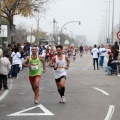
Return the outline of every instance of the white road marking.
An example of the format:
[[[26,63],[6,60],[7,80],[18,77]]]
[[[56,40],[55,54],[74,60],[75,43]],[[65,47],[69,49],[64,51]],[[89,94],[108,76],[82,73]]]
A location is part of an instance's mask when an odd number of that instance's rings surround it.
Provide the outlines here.
[[[10,90],[5,90],[4,92],[0,97],[0,101],[2,101],[6,96],[9,92],[11,90],[12,86],[13,79],[12,78],[11,83],[9,89]]]
[[[110,105],[107,115],[104,120],[111,120],[112,116],[114,112],[115,106],[114,105]]]
[[[29,108],[15,113],[8,115],[6,116],[46,116],[50,115],[53,116],[55,114],[52,113],[42,105],[40,105],[42,104],[38,105],[34,107]],[[44,111],[44,113],[23,113],[30,110],[31,110],[36,108],[42,108],[40,109]]]
[[[103,90],[99,89],[100,88],[92,87],[95,89],[101,92],[107,96],[110,95],[108,93]]]

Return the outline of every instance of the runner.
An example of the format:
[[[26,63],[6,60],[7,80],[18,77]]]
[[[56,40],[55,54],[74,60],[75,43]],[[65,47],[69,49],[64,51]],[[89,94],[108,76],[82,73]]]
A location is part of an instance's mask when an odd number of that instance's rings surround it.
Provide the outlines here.
[[[54,73],[55,79],[59,94],[60,94],[61,98],[60,103],[65,103],[66,102],[64,94],[65,92],[65,82],[67,73],[65,69],[68,69],[70,64],[70,61],[67,56],[62,54],[63,52],[63,47],[60,45],[58,45],[57,47],[56,45],[57,55],[53,57],[49,64],[50,67],[54,67]]]
[[[27,57],[24,61],[23,64],[23,66],[29,67],[29,78],[33,91],[35,95],[34,102],[36,104],[38,104],[39,94],[39,85],[41,74],[41,69],[40,65],[42,62],[43,68],[43,73],[47,72],[46,71],[45,66],[45,62],[41,55],[37,55],[37,47],[32,47],[32,55]],[[28,63],[30,64],[27,64]]]
[[[77,52],[75,48],[73,48],[73,59],[75,62]]]
[[[80,57],[82,57],[83,53],[83,47],[82,44],[79,48],[80,52]]]

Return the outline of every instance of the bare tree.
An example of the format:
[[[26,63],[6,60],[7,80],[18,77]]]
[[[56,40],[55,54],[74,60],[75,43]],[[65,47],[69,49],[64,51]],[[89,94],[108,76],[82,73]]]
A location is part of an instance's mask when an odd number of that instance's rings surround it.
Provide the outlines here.
[[[13,25],[13,19],[14,15],[16,15],[20,14],[26,17],[32,15],[34,11],[35,8],[38,7],[39,4],[39,9],[42,10],[43,10],[43,9],[48,1],[51,1],[49,0],[3,0],[1,1],[0,2],[0,17],[1,17],[5,18],[8,22],[8,32],[9,36],[8,38],[9,42],[8,40],[9,44],[11,42],[11,38],[12,34],[11,33]]]

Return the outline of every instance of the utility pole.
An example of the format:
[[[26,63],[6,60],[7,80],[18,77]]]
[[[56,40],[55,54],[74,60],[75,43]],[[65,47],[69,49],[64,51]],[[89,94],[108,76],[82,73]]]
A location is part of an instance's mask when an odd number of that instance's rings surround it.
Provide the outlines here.
[[[108,5],[109,3],[109,9],[108,7],[109,12],[108,15],[109,13],[108,18],[108,40],[109,38],[110,25],[110,2],[111,4],[110,0],[109,1]]]
[[[114,34],[114,0],[113,0],[113,4],[112,17],[112,44],[113,46]]]
[[[54,17],[53,22],[53,36],[52,36],[54,40],[54,35],[56,28],[55,30],[56,26],[56,22],[57,23]],[[50,41],[50,46],[52,43],[52,41]]]
[[[2,23],[2,19],[0,15],[0,26]],[[0,42],[1,40],[0,44],[2,44],[2,38],[0,36]],[[0,1],[0,9],[1,7],[1,0]],[[2,32],[2,31],[1,30],[1,32]]]
[[[56,29],[56,23],[57,23],[55,19],[53,19],[53,35],[55,33]]]

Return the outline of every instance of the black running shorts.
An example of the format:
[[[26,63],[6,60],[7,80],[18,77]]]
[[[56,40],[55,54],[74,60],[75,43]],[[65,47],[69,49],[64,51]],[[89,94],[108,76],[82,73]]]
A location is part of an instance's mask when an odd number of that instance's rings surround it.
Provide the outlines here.
[[[66,81],[66,76],[64,74],[63,76],[59,77],[61,78],[55,79],[56,82],[60,82],[63,77]]]

